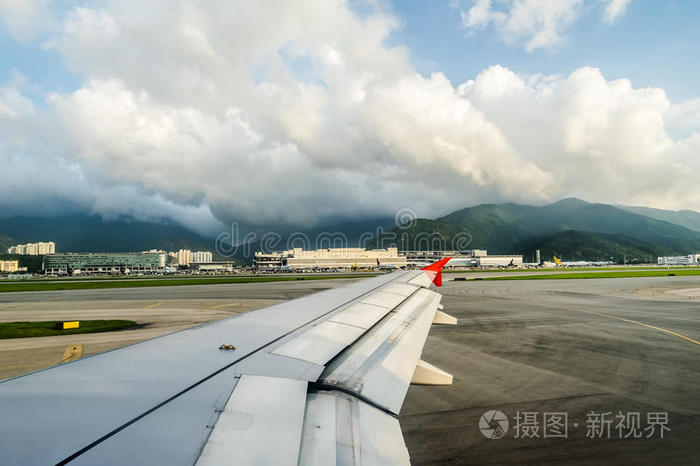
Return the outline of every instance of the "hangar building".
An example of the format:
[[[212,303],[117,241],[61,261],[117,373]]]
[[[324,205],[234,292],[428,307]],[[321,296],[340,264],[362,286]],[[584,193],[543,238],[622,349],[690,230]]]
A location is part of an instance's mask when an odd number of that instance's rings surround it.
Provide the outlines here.
[[[349,269],[354,267],[361,268],[377,268],[377,260],[381,266],[385,266],[401,268],[407,266],[406,257],[399,254],[397,248],[391,247],[384,249],[347,248],[332,248],[312,250],[305,250],[300,248],[279,252],[270,253],[256,252],[254,258],[253,267],[260,269],[278,269],[287,268],[292,270],[311,269]]]
[[[164,271],[166,266],[166,253],[159,253],[145,252],[143,253],[60,253],[45,256],[43,266],[44,272],[48,275],[63,275],[75,273],[98,274],[143,273],[159,273]]]

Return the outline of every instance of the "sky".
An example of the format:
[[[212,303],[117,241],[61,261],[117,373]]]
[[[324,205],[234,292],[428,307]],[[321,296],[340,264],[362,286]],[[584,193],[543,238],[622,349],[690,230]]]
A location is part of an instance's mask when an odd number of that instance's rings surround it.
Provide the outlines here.
[[[547,203],[569,196],[592,201],[700,211],[700,90],[697,85],[700,2],[677,0],[331,0],[317,1],[53,0],[0,0],[0,217],[75,212],[97,213],[107,219],[125,215],[141,220],[171,220],[201,233],[212,234],[231,224],[308,226],[339,219],[389,215],[406,208],[423,217],[435,217],[456,209],[485,202]]]

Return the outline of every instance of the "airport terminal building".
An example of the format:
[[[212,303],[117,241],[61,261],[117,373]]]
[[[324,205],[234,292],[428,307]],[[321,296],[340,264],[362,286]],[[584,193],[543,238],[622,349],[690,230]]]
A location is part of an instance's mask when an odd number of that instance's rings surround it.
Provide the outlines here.
[[[384,249],[342,248],[333,248],[313,250],[305,250],[301,248],[271,253],[255,252],[253,264],[254,268],[262,270],[308,270],[319,269],[323,270],[342,269],[388,267],[392,268],[421,267],[439,260],[448,256],[452,258],[446,267],[496,267],[523,266],[523,255],[488,255],[486,250],[450,251],[441,250],[429,251],[413,251],[399,252],[395,246]]]
[[[147,252],[143,253],[61,253],[44,256],[43,270],[48,275],[64,275],[77,273],[94,274],[154,273],[161,273],[165,271],[166,265],[166,253],[161,253]]]
[[[407,259],[409,265],[421,266],[439,260],[444,257],[451,257],[451,260],[447,263],[446,267],[501,267],[514,266],[519,267],[523,266],[523,256],[510,254],[506,255],[488,255],[487,250],[479,249],[472,249],[461,251],[446,250],[424,251],[407,251],[401,253],[406,255]]]
[[[376,268],[379,262],[380,266],[402,268],[407,266],[406,256],[399,255],[397,248],[392,247],[384,249],[346,248],[332,248],[313,250],[305,250],[301,248],[295,248],[291,250],[271,253],[256,252],[254,257],[253,266],[258,269],[277,269],[304,270],[321,269],[326,270],[360,268]]]
[[[700,254],[692,254],[684,256],[672,256],[658,257],[657,261],[659,265],[696,265],[700,264]]]

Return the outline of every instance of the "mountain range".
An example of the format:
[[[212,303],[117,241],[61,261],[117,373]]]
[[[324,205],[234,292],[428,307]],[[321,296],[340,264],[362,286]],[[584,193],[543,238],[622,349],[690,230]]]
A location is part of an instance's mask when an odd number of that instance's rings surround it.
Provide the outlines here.
[[[56,252],[112,252],[139,251],[152,249],[177,250],[182,248],[210,250],[213,245],[213,240],[200,235],[174,223],[165,223],[137,221],[127,218],[121,218],[105,222],[100,215],[74,214],[54,217],[36,217],[22,216],[6,218],[0,218],[0,245],[4,253],[9,245],[28,242],[51,241],[56,242]]]
[[[586,202],[579,199],[569,198],[544,206],[534,206],[511,203],[497,204],[484,204],[459,210],[437,219],[419,219],[411,228],[393,230],[405,234],[409,245],[416,246],[426,243],[420,240],[429,236],[442,237],[447,250],[458,236],[467,234],[471,240],[470,248],[487,249],[491,254],[506,253],[524,254],[526,260],[534,255],[535,250],[540,249],[543,258],[556,254],[567,260],[607,260],[611,257],[620,262],[649,261],[650,257],[661,255],[682,255],[700,251],[700,224],[693,228],[696,217],[700,220],[700,214],[690,211],[671,211],[633,207],[625,207]]]
[[[410,225],[393,228],[394,239],[375,244],[383,246],[395,244],[405,249],[486,249],[492,254],[518,253],[524,255],[526,261],[532,260],[535,250],[540,249],[543,260],[555,255],[565,260],[608,260],[612,257],[619,262],[649,261],[659,255],[682,255],[700,251],[700,213],[688,210],[678,211],[585,202],[579,199],[569,198],[542,207],[512,203],[483,204],[459,210],[435,219],[418,219]],[[137,221],[125,218],[105,222],[99,215],[74,214],[54,217],[15,217],[0,219],[0,252],[12,244],[39,241],[56,241],[56,252],[111,252],[155,249],[176,250],[181,248],[215,250],[215,240],[196,233],[174,223]],[[364,232],[375,233],[380,225],[386,232],[394,225],[392,217],[360,219],[298,231],[312,240],[307,243],[299,242],[291,244],[292,235],[288,232],[266,247],[285,250],[288,246],[335,247],[333,233],[342,233],[347,238],[349,247],[356,245]],[[242,262],[251,262],[250,254],[244,254],[245,248],[239,248],[233,256]],[[248,253],[261,247],[260,240],[253,240],[247,249]],[[327,233],[326,243],[317,240]]]
[[[700,213],[690,210],[673,211],[639,206],[617,206],[630,212],[635,213],[659,220],[670,222],[693,230],[700,231]]]

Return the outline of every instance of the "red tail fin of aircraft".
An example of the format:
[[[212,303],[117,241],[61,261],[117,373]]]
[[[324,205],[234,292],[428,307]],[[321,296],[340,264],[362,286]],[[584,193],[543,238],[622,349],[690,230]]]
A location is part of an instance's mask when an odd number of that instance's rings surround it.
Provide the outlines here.
[[[423,268],[422,269],[428,276],[436,286],[442,286],[442,275],[441,273],[443,268],[451,258],[450,257],[446,257],[438,261]]]

